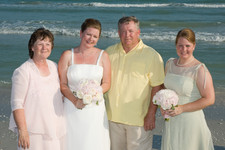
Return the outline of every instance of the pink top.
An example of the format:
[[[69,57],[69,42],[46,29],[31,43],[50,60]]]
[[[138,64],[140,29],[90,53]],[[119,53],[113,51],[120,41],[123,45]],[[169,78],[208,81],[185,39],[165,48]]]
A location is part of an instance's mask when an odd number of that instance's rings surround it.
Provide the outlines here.
[[[59,76],[58,78],[57,64],[52,61],[48,60],[47,61],[50,72],[50,75],[45,77],[40,75],[39,71],[32,59],[29,59],[18,68],[14,72],[12,78],[11,104],[12,111],[19,109],[24,109],[25,113],[26,122],[28,130],[28,132],[36,134],[42,134],[47,136],[52,139],[61,137],[65,134],[65,130],[63,110],[63,104],[62,95],[60,91]],[[9,129],[15,132],[17,128],[12,114],[11,114],[9,126]]]

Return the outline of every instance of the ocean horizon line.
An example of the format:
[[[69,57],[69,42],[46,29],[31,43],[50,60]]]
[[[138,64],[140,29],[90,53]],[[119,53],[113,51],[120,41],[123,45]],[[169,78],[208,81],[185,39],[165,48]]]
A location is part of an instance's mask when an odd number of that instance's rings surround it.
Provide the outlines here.
[[[142,4],[132,1],[130,3],[122,2],[120,1],[116,3],[112,2],[107,3],[99,2],[77,2],[75,3],[71,1],[72,2],[68,2],[62,3],[63,2],[41,1],[36,1],[30,2],[23,1],[19,2],[13,2],[9,4],[7,3],[0,4],[0,7],[20,7],[39,6],[44,5],[47,7],[60,8],[64,8],[83,7],[101,7],[120,8],[130,8],[128,7],[137,8],[148,8],[161,7],[159,8],[166,7],[180,7],[189,8],[187,7],[196,8],[213,8],[211,9],[218,8],[225,8],[225,3],[215,3],[217,2],[211,3],[207,3],[209,4],[203,3],[187,3],[177,2],[163,3],[143,2]]]

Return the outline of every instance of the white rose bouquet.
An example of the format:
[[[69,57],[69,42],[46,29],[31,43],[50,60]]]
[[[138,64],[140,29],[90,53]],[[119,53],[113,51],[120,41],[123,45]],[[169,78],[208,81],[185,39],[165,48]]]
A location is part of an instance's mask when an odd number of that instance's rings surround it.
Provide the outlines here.
[[[162,108],[163,110],[172,109],[174,110],[178,103],[179,98],[178,97],[175,91],[168,89],[163,89],[159,91],[158,91],[153,98],[153,104],[155,104]],[[169,115],[165,114],[164,117],[166,121],[168,121],[170,117]]]
[[[103,97],[102,88],[99,83],[95,80],[92,80],[84,79],[79,82],[77,87],[73,93],[77,98],[82,99],[84,104],[88,104],[95,103],[97,106],[103,99]]]

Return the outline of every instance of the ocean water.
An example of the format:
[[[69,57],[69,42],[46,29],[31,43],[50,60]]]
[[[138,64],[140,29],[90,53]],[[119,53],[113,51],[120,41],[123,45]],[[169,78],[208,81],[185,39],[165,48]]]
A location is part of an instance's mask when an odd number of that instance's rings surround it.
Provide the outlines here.
[[[51,60],[58,62],[61,53],[65,50],[78,45],[80,41],[79,33],[82,22],[87,18],[94,18],[99,20],[102,25],[102,35],[96,47],[104,49],[113,44],[119,42],[117,31],[117,23],[120,18],[124,16],[135,16],[140,20],[141,38],[144,43],[156,49],[161,55],[165,63],[171,57],[177,57],[174,43],[177,32],[184,28],[191,28],[196,34],[197,45],[194,54],[196,58],[205,63],[212,75],[217,96],[222,111],[225,105],[223,101],[225,94],[225,12],[225,1],[223,0],[132,0],[98,0],[94,1],[88,0],[41,0],[37,1],[31,0],[27,1],[15,0],[0,0],[0,90],[0,102],[1,106],[0,113],[0,121],[8,121],[10,110],[9,102],[10,96],[11,78],[13,71],[29,58],[27,45],[31,34],[34,30],[40,27],[44,27],[52,31],[55,36],[55,46],[50,57]],[[221,115],[217,118],[214,116],[210,117],[210,113],[206,116],[210,119],[225,120],[225,114]],[[214,107],[209,108],[214,110]]]
[[[151,46],[159,52],[165,61],[171,57],[177,57],[174,43],[177,32],[181,29],[187,27],[192,29],[196,32],[197,45],[194,54],[196,58],[205,63],[213,76],[214,82],[217,87],[225,87],[225,60],[225,16],[225,1],[211,0],[212,1],[194,0],[178,0],[174,1],[158,0],[151,1],[147,0],[127,0],[123,1],[115,0],[97,0],[99,1],[83,0],[78,1],[66,0],[64,1],[58,0],[36,1],[4,0],[0,0],[0,53],[1,57],[0,62],[0,78],[1,84],[10,84],[13,70],[16,68],[28,58],[28,53],[27,44],[31,33],[36,29],[40,27],[45,27],[54,33],[55,37],[55,46],[50,59],[57,62],[60,56],[63,51],[79,44],[80,40],[79,36],[80,26],[86,18],[97,18],[102,24],[102,34],[97,47],[104,49],[110,45],[119,41],[117,33],[117,21],[123,16],[128,16],[132,15],[137,17],[140,21],[141,33],[141,37],[146,44]]]

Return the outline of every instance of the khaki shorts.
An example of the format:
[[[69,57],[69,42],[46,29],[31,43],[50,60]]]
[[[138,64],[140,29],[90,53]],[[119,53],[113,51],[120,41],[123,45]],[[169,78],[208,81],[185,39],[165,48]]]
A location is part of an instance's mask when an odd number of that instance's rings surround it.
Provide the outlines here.
[[[144,127],[134,126],[127,125],[113,122],[111,121],[109,121],[109,125],[111,144],[111,150],[152,150],[152,148],[153,134],[151,130],[147,131],[144,130]]]

